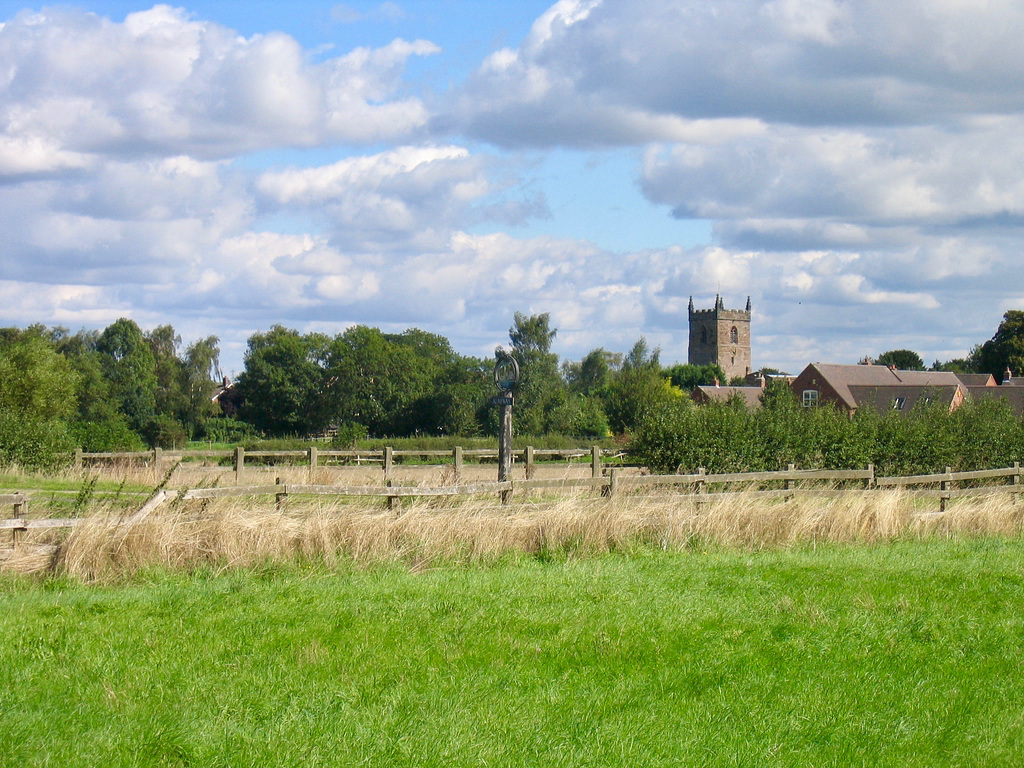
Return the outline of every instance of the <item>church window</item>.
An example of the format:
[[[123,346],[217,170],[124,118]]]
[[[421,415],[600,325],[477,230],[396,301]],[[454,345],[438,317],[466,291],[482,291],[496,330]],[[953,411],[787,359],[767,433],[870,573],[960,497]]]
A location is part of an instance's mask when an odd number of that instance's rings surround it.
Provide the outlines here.
[[[702,326],[701,331],[701,336],[700,340],[702,344],[708,344],[707,332],[707,328]]]
[[[738,343],[738,330],[735,326],[730,331],[730,341],[733,345]]]

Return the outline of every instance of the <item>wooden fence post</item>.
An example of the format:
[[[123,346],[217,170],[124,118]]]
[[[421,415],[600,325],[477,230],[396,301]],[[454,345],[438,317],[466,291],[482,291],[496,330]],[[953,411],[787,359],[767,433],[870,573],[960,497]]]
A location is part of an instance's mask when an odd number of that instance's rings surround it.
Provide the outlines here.
[[[592,478],[600,478],[602,475],[601,450],[599,446],[592,446],[591,454],[592,474]]]
[[[1021,471],[1019,462],[1014,462],[1013,468],[1015,473],[1011,477],[1011,485],[1015,488],[1011,493],[1011,499],[1013,503],[1017,503],[1019,492],[1018,487],[1021,483]]]
[[[795,486],[795,481],[791,477],[787,477],[784,482],[784,486],[785,490],[792,490]],[[795,471],[795,464],[789,463],[787,467],[787,472],[791,473]],[[793,495],[789,494],[785,496],[785,500],[788,501],[792,500]]]
[[[533,479],[535,472],[535,454],[533,446],[527,446],[525,450],[525,476],[527,480]]]
[[[609,470],[609,484],[602,488],[602,495],[603,495],[609,498],[614,498],[618,491],[618,477],[619,471],[616,467]]]
[[[869,474],[868,478],[865,479],[865,489],[868,490],[874,489],[876,487],[875,480],[875,468],[873,463],[869,463],[867,467]]]
[[[237,446],[235,449],[234,461],[235,483],[237,485],[241,485],[244,467],[244,457],[245,451],[243,447]]]
[[[698,496],[705,496],[707,493],[707,487],[705,479],[706,471],[705,467],[699,467],[697,473],[699,477],[695,484]],[[699,510],[703,505],[704,501],[698,497],[697,505]]]
[[[940,484],[940,513],[946,511],[947,501],[949,497],[949,491],[951,487],[951,483],[947,480],[943,480]],[[944,468],[947,475],[952,474],[952,468],[948,466]]]
[[[154,468],[158,469],[162,458],[162,449],[158,446],[153,448],[153,464]]]
[[[315,474],[318,464],[318,450],[315,446],[311,446],[308,450],[309,474],[309,481],[311,484],[315,482]]]
[[[74,465],[76,473],[81,473],[83,469],[84,459],[83,455],[84,451],[81,447],[77,447],[75,452]]]
[[[392,477],[394,457],[393,452],[393,447],[387,445],[384,449],[383,467],[384,475],[384,483],[385,487],[391,487],[393,483],[393,477]],[[391,510],[395,508],[397,498],[389,494],[388,498],[388,509]]]
[[[13,504],[13,513],[12,515],[14,519],[22,519],[27,515],[28,499],[19,491],[15,491],[16,498]],[[12,527],[12,545],[16,547],[19,541],[20,533],[18,529]]]
[[[278,512],[282,512],[284,508],[287,495],[286,486],[275,495],[275,510]],[[282,486],[282,480],[279,475],[275,480],[275,485]]]
[[[460,446],[456,446],[453,450],[454,479],[455,485],[459,485],[461,482],[463,474],[463,448]]]

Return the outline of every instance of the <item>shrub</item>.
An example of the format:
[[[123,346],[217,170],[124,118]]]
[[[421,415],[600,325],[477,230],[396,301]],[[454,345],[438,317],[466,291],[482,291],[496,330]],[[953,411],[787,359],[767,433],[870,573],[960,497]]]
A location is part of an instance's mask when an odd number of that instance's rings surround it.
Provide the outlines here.
[[[64,468],[71,464],[76,446],[66,424],[60,421],[39,419],[5,412],[0,414],[0,465],[18,465],[24,469],[49,471]]]
[[[172,417],[164,415],[159,415],[149,420],[143,430],[143,435],[149,446],[169,449],[182,448],[188,439],[184,426],[177,420]]]
[[[228,418],[211,418],[202,423],[202,437],[209,441],[217,443],[238,443],[249,442],[259,439],[259,433],[255,426],[240,420]]]
[[[70,426],[70,434],[79,447],[88,452],[142,451],[145,447],[141,437],[129,427],[126,418],[119,416],[114,418],[91,422],[78,422]]]

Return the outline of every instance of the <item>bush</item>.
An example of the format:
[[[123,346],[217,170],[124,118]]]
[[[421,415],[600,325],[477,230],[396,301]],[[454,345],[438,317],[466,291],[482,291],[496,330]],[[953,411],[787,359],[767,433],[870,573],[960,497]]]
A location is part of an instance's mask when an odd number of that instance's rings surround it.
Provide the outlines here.
[[[202,423],[202,438],[215,443],[240,443],[249,442],[259,439],[260,435],[255,426],[240,420],[228,418],[211,418]]]
[[[567,400],[553,409],[547,416],[548,433],[560,434],[584,438],[604,438],[610,434],[609,423],[599,400],[593,397],[577,396],[570,396]]]
[[[804,409],[790,397],[765,396],[762,409],[751,412],[738,403],[714,403],[694,408],[663,405],[649,412],[633,435],[629,450],[654,472],[695,471],[702,466],[710,472],[780,470],[790,462],[801,468],[848,469],[874,464],[878,475],[908,475],[941,472],[947,466],[959,471],[1000,467],[1024,460],[1024,424],[1003,401],[968,402],[952,413],[937,404],[921,405],[906,415],[894,412],[881,415],[868,408],[852,417],[829,405]]]
[[[143,430],[143,436],[150,447],[156,447],[168,449],[175,449],[184,447],[188,437],[184,427],[180,422],[172,417],[164,415],[159,415],[148,421]]]
[[[143,451],[145,446],[140,436],[130,428],[125,417],[118,417],[101,421],[89,422],[78,422],[70,426],[70,434],[79,447],[88,452]]]
[[[76,446],[66,424],[60,421],[39,419],[8,413],[0,413],[0,465],[16,465],[28,470],[50,471],[65,468],[72,463]]]

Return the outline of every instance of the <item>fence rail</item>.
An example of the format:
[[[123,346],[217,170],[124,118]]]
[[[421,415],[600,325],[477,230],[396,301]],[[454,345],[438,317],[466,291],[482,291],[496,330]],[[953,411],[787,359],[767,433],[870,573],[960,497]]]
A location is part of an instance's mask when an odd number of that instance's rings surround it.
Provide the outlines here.
[[[80,471],[88,467],[113,462],[141,462],[155,467],[163,463],[177,463],[208,459],[231,459],[236,485],[242,485],[247,460],[285,460],[308,468],[311,476],[319,467],[328,466],[337,469],[369,465],[381,465],[386,483],[392,479],[396,462],[406,458],[425,459],[451,459],[443,464],[424,464],[423,467],[453,466],[456,480],[460,479],[466,460],[498,460],[497,448],[467,449],[458,446],[450,450],[414,450],[386,447],[380,450],[324,450],[314,447],[302,450],[248,450],[238,447],[232,450],[185,450],[175,451],[158,449],[136,452],[87,452],[77,449],[74,461],[75,468]],[[597,447],[561,449],[539,449],[529,446],[513,452],[513,460],[519,460],[525,467],[527,479],[533,478],[538,460],[574,460],[589,458],[594,478],[602,475],[605,458],[623,459],[624,452]],[[227,467],[199,467],[213,471],[224,471]]]
[[[438,487],[402,486],[395,485],[345,486],[282,483],[214,488],[156,491],[128,521],[144,517],[166,501],[242,497],[275,496],[279,508],[292,496],[375,497],[386,499],[391,508],[402,498],[449,497],[497,495],[505,504],[514,494],[547,489],[579,489],[595,491],[606,497],[645,487],[682,488],[687,490],[678,498],[695,498],[704,502],[739,492],[753,498],[793,497],[799,495],[832,495],[838,493],[872,493],[882,489],[905,488],[914,494],[939,499],[939,512],[945,511],[947,500],[972,496],[1024,493],[1020,463],[1010,467],[969,471],[907,476],[876,476],[873,467],[850,470],[801,470],[791,466],[783,471],[710,474],[701,469],[691,474],[657,475],[626,475],[617,467],[587,478],[531,479],[486,483],[458,484]],[[19,533],[34,529],[72,527],[80,523],[82,518],[54,519],[29,519],[27,515],[31,492],[0,493],[0,505],[13,507],[11,519],[0,520],[0,530],[11,530],[13,544],[17,545]],[[858,483],[859,488],[821,487],[821,483]],[[953,488],[958,483],[986,482],[990,484]],[[782,484],[775,488],[757,487],[768,483]],[[728,490],[733,486],[742,486],[740,491]]]

